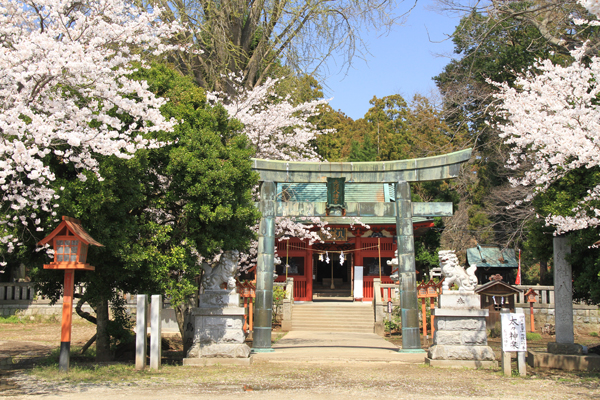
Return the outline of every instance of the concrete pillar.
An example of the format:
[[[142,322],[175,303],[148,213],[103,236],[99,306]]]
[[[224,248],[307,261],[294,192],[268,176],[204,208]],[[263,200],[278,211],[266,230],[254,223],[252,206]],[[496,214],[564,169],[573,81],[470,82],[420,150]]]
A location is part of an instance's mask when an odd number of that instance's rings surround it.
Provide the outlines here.
[[[148,302],[147,295],[137,295],[136,324],[135,332],[136,334],[136,351],[135,366],[136,370],[140,370],[144,369],[146,365],[147,347],[147,316]]]
[[[424,352],[421,348],[417,294],[416,266],[415,266],[414,243],[412,214],[411,197],[411,192],[409,183],[405,181],[400,181],[396,183],[396,223],[398,258],[398,263],[400,283],[400,295],[402,326],[402,347],[401,352]]]
[[[259,227],[257,270],[255,320],[253,335],[253,345],[252,352],[269,352],[273,351],[271,346],[273,292],[274,259],[275,237],[276,186],[273,181],[264,181],[261,186],[261,194],[260,209],[262,216]]]
[[[150,364],[150,368],[157,370],[161,367],[161,336],[162,304],[162,295],[152,295],[151,302],[151,319],[150,323],[151,325]]]
[[[556,343],[561,344],[574,344],[573,318],[573,305],[572,272],[571,265],[566,261],[566,257],[571,251],[567,236],[558,236],[553,238],[554,258],[554,277],[555,299],[555,315]]]

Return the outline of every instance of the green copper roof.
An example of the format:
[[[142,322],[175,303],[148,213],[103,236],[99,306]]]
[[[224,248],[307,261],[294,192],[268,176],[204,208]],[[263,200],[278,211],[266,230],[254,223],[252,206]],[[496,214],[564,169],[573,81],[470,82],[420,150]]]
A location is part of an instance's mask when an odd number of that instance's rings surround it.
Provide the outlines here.
[[[498,247],[491,247],[477,245],[479,246],[467,249],[467,264],[476,264],[478,268],[487,268],[491,267],[498,268],[518,268],[518,261],[515,255],[515,249],[502,249]]]

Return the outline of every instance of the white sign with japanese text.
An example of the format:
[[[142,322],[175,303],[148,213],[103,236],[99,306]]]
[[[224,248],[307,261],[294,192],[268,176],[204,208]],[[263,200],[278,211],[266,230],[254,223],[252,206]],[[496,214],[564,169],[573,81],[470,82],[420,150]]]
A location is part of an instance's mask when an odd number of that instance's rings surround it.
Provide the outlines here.
[[[506,352],[525,352],[527,349],[526,336],[525,315],[521,313],[501,313],[502,339],[502,350]]]

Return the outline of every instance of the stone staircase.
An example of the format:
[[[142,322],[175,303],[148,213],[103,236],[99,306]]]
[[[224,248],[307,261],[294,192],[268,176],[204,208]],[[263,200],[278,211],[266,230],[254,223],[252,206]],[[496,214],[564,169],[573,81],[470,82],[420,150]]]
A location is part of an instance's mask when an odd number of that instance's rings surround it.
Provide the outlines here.
[[[316,301],[311,303],[297,303],[293,305],[292,314],[292,325],[291,330],[302,331],[335,332],[374,333],[374,314],[371,304],[366,304],[358,302],[344,301]]]

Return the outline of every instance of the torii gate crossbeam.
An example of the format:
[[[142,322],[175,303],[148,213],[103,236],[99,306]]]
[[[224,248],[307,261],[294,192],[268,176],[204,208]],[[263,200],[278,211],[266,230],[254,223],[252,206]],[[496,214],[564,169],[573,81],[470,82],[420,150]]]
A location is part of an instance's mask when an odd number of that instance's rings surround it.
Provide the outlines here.
[[[276,183],[320,183],[327,182],[327,178],[346,178],[347,183],[396,183],[396,200],[394,204],[352,203],[347,204],[347,210],[358,215],[396,216],[396,220],[403,340],[401,352],[422,352],[419,331],[413,227],[412,219],[413,213],[423,216],[434,216],[451,215],[447,203],[411,203],[410,182],[450,179],[458,176],[461,164],[469,160],[472,149],[439,156],[401,161],[341,163],[299,162],[276,161],[253,159],[253,169],[259,173],[261,183],[259,208],[262,213],[259,230],[257,266],[256,307],[253,337],[253,352],[266,352],[273,351],[271,344],[271,333],[275,239],[275,216],[288,216],[319,216],[322,212],[323,205],[319,203],[299,203],[291,202],[280,205],[276,200]],[[329,220],[337,217],[328,216]]]

